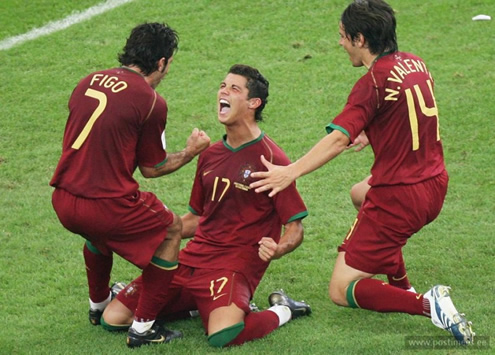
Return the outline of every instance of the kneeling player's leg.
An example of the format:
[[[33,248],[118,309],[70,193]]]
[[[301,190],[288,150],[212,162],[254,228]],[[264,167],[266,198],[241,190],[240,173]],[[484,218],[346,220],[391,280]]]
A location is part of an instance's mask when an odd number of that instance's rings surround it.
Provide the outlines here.
[[[235,339],[244,328],[245,324],[244,323],[245,314],[244,310],[240,309],[234,302],[229,305],[216,308],[209,314],[208,321],[208,341],[210,345],[217,347],[223,347]]]
[[[235,345],[239,345],[249,341],[261,338],[265,336],[283,324],[290,320],[290,309],[287,313],[283,322],[279,320],[279,316],[274,311],[268,310],[260,312],[250,312],[245,315],[244,311],[239,308],[234,304],[229,305],[231,306],[218,308],[211,312],[209,319],[209,332],[208,341],[211,346],[220,347]]]
[[[335,264],[329,286],[329,295],[331,300],[336,304],[340,306],[350,306],[347,297],[347,289],[352,281],[373,277],[375,275],[362,272],[347,265],[345,261],[345,252],[339,252]]]
[[[126,330],[130,327],[134,319],[134,311],[137,306],[142,288],[142,276],[139,276],[122,290],[112,301],[105,310],[101,318],[101,323],[104,329],[109,331]],[[192,297],[181,289],[180,284],[180,277],[175,277],[168,290],[166,299],[163,300],[164,306],[159,312],[157,316],[157,322],[161,324],[172,319],[183,319],[187,313],[188,318],[192,317],[188,310],[197,308]],[[177,316],[185,315],[181,317]]]
[[[208,341],[212,346],[221,347],[231,345],[239,345],[252,340],[264,337],[278,327],[288,322],[292,318],[291,310],[288,306],[280,305],[274,305],[268,310],[260,312],[251,312],[249,305],[251,295],[247,281],[241,274],[220,271],[220,274],[211,274],[206,277],[209,278],[216,276],[212,279],[219,280],[223,279],[225,283],[221,288],[215,291],[216,296],[210,297],[210,291],[202,296],[198,305],[200,314],[210,314],[204,321],[207,328],[209,336]],[[228,294],[223,292],[227,289],[231,290]]]
[[[128,284],[112,301],[106,308],[101,318],[101,323],[104,329],[108,331],[125,330],[129,328],[134,318],[134,310],[136,309],[138,301],[142,282],[141,280],[141,276],[140,276]]]
[[[387,274],[387,277],[390,285],[404,289],[413,291],[415,289],[411,289],[411,285],[408,278],[402,253],[402,251],[400,251],[400,258],[398,267],[396,272],[392,274]]]
[[[106,308],[101,318],[101,324],[104,329],[108,331],[112,331],[127,330],[130,326],[134,318],[134,314],[127,306],[122,303],[117,299],[114,299]]]
[[[429,302],[423,302],[423,295],[410,292],[390,285],[380,280],[370,278],[374,275],[362,272],[347,265],[345,261],[345,252],[340,252],[336,262],[329,288],[332,301],[337,304],[343,306],[348,306],[352,308],[360,308],[382,312],[401,312],[416,315],[423,315],[428,316],[429,312]]]
[[[262,338],[290,320],[290,312],[286,314],[284,321],[281,321],[277,313],[271,310],[267,310],[259,312],[251,312],[246,315],[244,321],[244,327],[240,333],[231,341],[226,345],[239,345],[252,340]]]

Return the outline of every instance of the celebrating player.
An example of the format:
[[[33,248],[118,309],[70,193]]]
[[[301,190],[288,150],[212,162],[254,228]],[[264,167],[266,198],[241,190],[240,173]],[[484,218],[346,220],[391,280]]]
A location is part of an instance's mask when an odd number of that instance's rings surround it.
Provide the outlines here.
[[[434,82],[430,72],[422,59],[412,54],[398,51],[396,36],[396,21],[393,9],[382,0],[356,0],[348,6],[341,16],[339,28],[340,38],[339,44],[346,50],[354,67],[365,66],[368,70],[353,87],[343,111],[326,127],[328,135],[322,139],[304,156],[288,166],[276,166],[262,157],[263,162],[270,172],[253,172],[253,177],[262,179],[249,185],[259,192],[271,190],[270,196],[274,196],[299,177],[317,169],[340,154],[351,142],[361,148],[369,142],[375,155],[370,177],[355,186],[352,192],[353,202],[360,208],[357,217],[340,247],[329,287],[330,298],[338,305],[384,312],[400,312],[431,317],[433,324],[451,332],[460,344],[472,343],[474,334],[464,316],[458,313],[451,300],[448,286],[437,285],[423,295],[405,290],[410,286],[406,276],[401,250],[411,236],[437,217],[442,207],[447,190],[448,176],[445,168],[439,131],[438,112],[433,90]],[[377,274],[384,274],[394,281],[393,285],[371,278]]]
[[[178,34],[167,25],[156,23],[145,23],[134,28],[119,58],[121,67],[93,73],[81,80],[72,93],[69,103],[69,116],[64,134],[62,155],[51,182],[55,188],[52,199],[53,206],[63,226],[72,232],[83,236],[86,240],[83,250],[87,273],[90,303],[89,318],[92,324],[99,324],[102,312],[112,298],[109,282],[114,252],[142,269],[143,285],[132,326],[129,330],[128,345],[134,347],[150,342],[165,342],[182,335],[154,324],[161,300],[177,267],[181,236],[181,220],[152,193],[141,191],[133,174],[138,166],[143,177],[152,178],[168,174],[180,168],[209,146],[209,136],[195,128],[187,140],[185,149],[177,153],[167,153],[165,149],[165,128],[167,117],[167,104],[155,89],[168,72],[178,45]]]
[[[272,199],[266,194],[258,194],[249,188],[251,172],[263,168],[259,160],[260,153],[272,162],[284,165],[290,163],[285,154],[259,127],[257,122],[262,120],[262,112],[267,102],[269,82],[256,69],[243,65],[233,65],[218,90],[218,120],[225,126],[226,135],[200,155],[189,205],[190,212],[183,216],[183,238],[193,237],[179,253],[180,265],[168,291],[164,307],[160,313],[160,317],[198,309],[210,344],[217,347],[236,345],[264,336],[294,318],[308,314],[312,311],[306,303],[292,300],[282,291],[276,291],[269,296],[270,309],[259,312],[250,312],[249,303],[270,261],[281,257],[297,248],[303,241],[303,229],[302,220],[307,214],[306,208],[294,184]],[[118,295],[105,310],[102,319],[105,328],[112,330],[124,328],[129,325],[137,305],[138,295],[143,289],[141,276]]]

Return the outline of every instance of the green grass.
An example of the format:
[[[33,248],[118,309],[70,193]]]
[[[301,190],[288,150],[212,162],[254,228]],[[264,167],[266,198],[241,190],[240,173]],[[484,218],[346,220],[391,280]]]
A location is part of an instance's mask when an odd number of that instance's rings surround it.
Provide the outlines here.
[[[258,67],[270,81],[270,95],[262,128],[284,148],[291,159],[297,159],[325,134],[324,127],[340,111],[354,82],[364,73],[364,69],[353,69],[338,42],[338,18],[348,1],[325,0],[181,1],[138,0],[64,30],[0,52],[0,271],[0,352],[8,354],[69,354],[82,353],[107,354],[127,352],[123,334],[109,334],[87,322],[87,290],[82,252],[82,239],[63,230],[52,209],[50,180],[58,160],[67,112],[67,99],[80,78],[92,71],[117,65],[116,56],[133,26],[142,21],[165,21],[180,32],[180,48],[169,74],[158,90],[170,104],[167,140],[170,151],[181,150],[192,127],[204,128],[215,141],[221,137],[224,128],[217,123],[215,99],[218,86],[231,64],[244,63]],[[495,263],[493,201],[495,194],[495,174],[492,164],[495,154],[493,89],[495,54],[495,29],[493,21],[472,22],[471,17],[482,13],[495,16],[493,0],[442,0],[423,2],[412,0],[390,1],[397,11],[399,48],[422,56],[436,79],[436,93],[450,185],[444,208],[438,219],[411,239],[404,251],[410,278],[417,290],[423,292],[436,283],[452,285],[455,304],[471,318],[478,336],[494,336]],[[309,301],[315,311],[310,318],[293,321],[263,339],[236,348],[219,350],[209,347],[198,319],[181,321],[170,325],[185,332],[185,339],[170,345],[138,349],[141,354],[166,352],[190,354],[217,353],[252,354],[405,353],[405,336],[447,336],[425,318],[399,314],[385,314],[335,307],[326,296],[337,248],[355,216],[347,191],[368,173],[373,158],[369,149],[360,153],[348,152],[317,171],[297,181],[311,215],[305,220],[305,243],[293,253],[271,265],[253,300],[261,307],[266,307],[268,293],[281,286],[294,296]],[[0,41],[94,5],[99,1],[5,1],[0,2]],[[152,190],[178,214],[185,213],[195,168],[194,162],[171,176],[153,180],[139,179],[143,190]],[[139,270],[116,257],[113,276],[115,280],[131,280]],[[447,353],[463,352],[452,348]]]

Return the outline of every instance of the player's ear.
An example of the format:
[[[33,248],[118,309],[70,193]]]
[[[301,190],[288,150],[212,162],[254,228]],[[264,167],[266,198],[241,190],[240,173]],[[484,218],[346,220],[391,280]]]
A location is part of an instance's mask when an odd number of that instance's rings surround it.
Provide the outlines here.
[[[262,101],[260,98],[250,98],[248,104],[249,108],[256,109],[261,105]]]
[[[358,33],[358,38],[357,36],[356,42],[357,46],[361,48],[364,47],[365,47],[366,40],[363,34],[362,33]]]
[[[162,73],[164,72],[167,66],[167,62],[168,62],[167,58],[163,57],[158,61],[158,70]]]

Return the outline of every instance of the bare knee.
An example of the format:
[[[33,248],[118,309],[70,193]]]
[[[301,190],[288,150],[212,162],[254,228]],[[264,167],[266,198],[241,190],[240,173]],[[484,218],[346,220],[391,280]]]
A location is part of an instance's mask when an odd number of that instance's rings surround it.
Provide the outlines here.
[[[364,201],[366,195],[370,188],[370,186],[368,183],[370,176],[369,176],[364,179],[364,180],[353,185],[350,191],[350,196],[353,204],[356,209],[359,210],[361,206]]]
[[[354,206],[357,210],[359,210],[362,204],[363,200],[363,198],[359,184],[354,184],[356,185],[353,185],[350,191],[350,194],[351,200]]]
[[[348,306],[347,298],[346,297],[346,293],[347,287],[343,287],[331,281],[329,287],[329,297],[333,303],[339,306]]]
[[[102,317],[105,323],[112,326],[123,326],[130,325],[133,320],[133,312],[124,305],[118,300],[114,299],[105,309],[103,313]]]
[[[210,335],[230,327],[243,321],[245,317],[244,311],[238,307],[234,302],[230,306],[226,306],[217,308],[212,311],[209,316],[208,323],[208,334]]]

